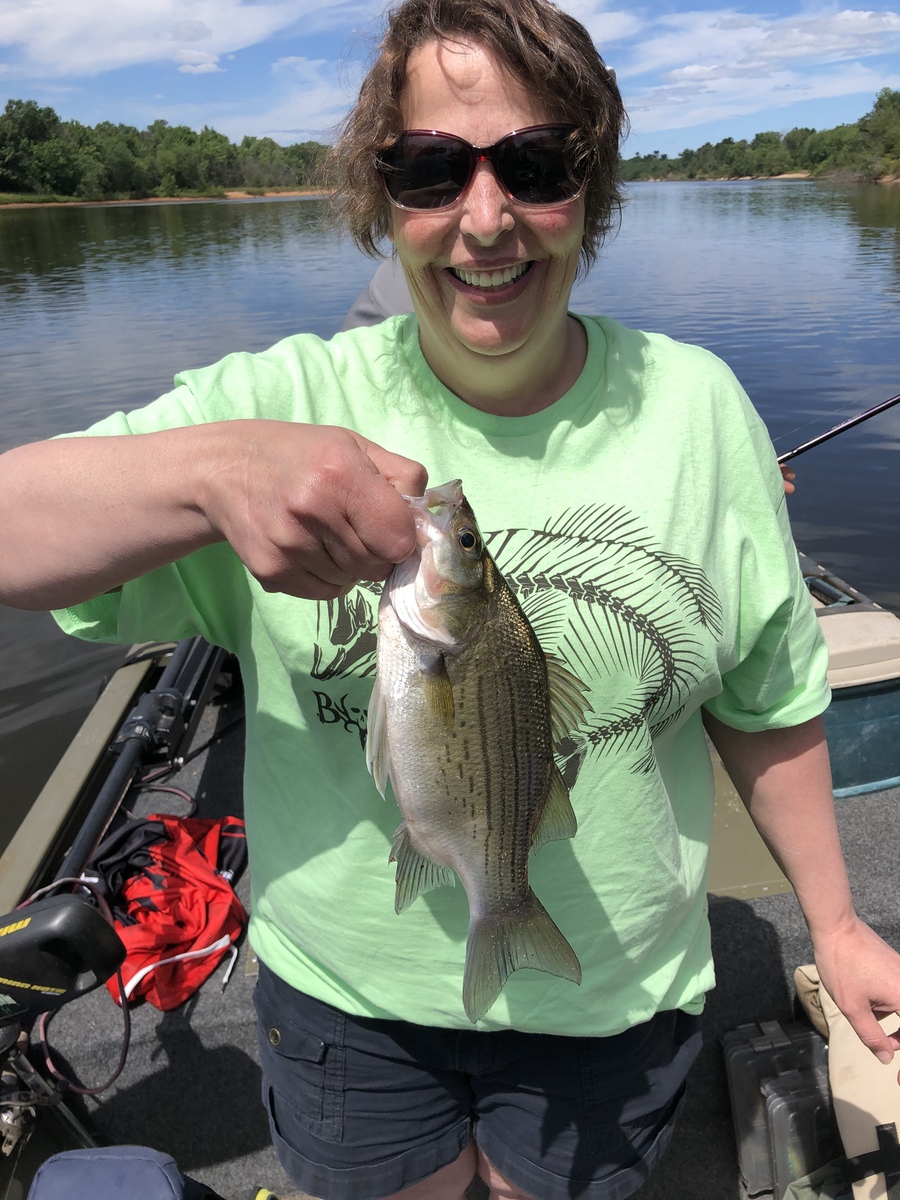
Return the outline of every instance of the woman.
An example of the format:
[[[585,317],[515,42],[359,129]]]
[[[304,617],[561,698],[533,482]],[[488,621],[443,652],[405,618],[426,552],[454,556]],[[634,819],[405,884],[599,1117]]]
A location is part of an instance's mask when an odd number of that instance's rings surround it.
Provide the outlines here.
[[[567,311],[578,262],[590,262],[618,207],[615,167],[624,115],[616,85],[581,26],[543,0],[408,0],[397,9],[339,147],[345,217],[363,247],[390,236],[405,271],[416,314],[321,341],[306,335],[178,377],[174,390],[139,412],[111,417],[84,436],[21,448],[0,459],[2,599],[26,607],[54,607],[63,627],[86,638],[130,640],[201,633],[240,655],[247,699],[246,814],[253,886],[251,938],[263,964],[257,996],[265,1098],[280,1159],[304,1191],[334,1200],[460,1198],[477,1170],[495,1197],[610,1200],[636,1190],[666,1145],[698,1038],[698,1015],[713,980],[704,899],[712,801],[704,719],[758,825],[794,883],[828,988],[874,1053],[894,1051],[871,1012],[900,1005],[899,960],[853,913],[834,824],[821,713],[828,701],[823,645],[796,567],[777,466],[766,434],[727,367],[701,350]],[[552,648],[591,686],[592,717],[565,746],[564,771],[580,826],[575,840],[549,845],[532,863],[532,881],[583,964],[583,985],[519,970],[476,1030],[459,1003],[466,915],[458,890],[441,888],[396,917],[389,849],[397,814],[379,800],[365,770],[361,735],[371,684],[375,588],[414,548],[412,519],[399,493],[422,494],[427,472],[438,483],[460,474],[500,567],[544,625]],[[634,495],[634,462],[653,485]]]

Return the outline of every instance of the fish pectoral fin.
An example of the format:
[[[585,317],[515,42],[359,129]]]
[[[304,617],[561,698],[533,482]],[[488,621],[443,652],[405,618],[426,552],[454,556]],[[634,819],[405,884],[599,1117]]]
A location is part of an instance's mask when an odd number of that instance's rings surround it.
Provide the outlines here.
[[[423,684],[424,699],[428,709],[438,717],[449,730],[453,728],[455,716],[455,705],[452,687],[443,654],[438,654],[432,662],[421,672]]]
[[[473,920],[469,927],[463,985],[463,1004],[467,1016],[474,1025],[492,1007],[510,974],[520,968],[533,968],[580,984],[582,977],[581,965],[574,951],[534,894],[530,893],[526,902],[514,912]]]
[[[551,732],[554,743],[558,743],[564,738],[571,735],[584,720],[586,712],[591,711],[591,706],[588,700],[588,686],[572,673],[561,660],[551,653],[545,653],[548,675],[548,683],[550,699]]]
[[[399,915],[422,894],[442,886],[456,886],[456,876],[451,868],[439,865],[415,849],[410,842],[405,822],[396,830],[390,861],[397,861],[396,877],[395,910]]]
[[[566,785],[558,768],[554,763],[551,779],[550,789],[545,807],[532,839],[532,850],[536,850],[549,841],[568,839],[574,837],[577,830],[577,822]]]
[[[387,736],[387,718],[386,705],[379,682],[376,677],[367,712],[365,754],[367,767],[372,774],[377,788],[384,798],[391,765]]]

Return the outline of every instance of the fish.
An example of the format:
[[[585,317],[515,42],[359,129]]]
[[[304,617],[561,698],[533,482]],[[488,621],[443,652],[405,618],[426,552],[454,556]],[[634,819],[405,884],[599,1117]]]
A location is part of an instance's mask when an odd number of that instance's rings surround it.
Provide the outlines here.
[[[390,862],[396,862],[395,911],[400,914],[425,892],[461,881],[470,906],[461,1002],[473,1025],[490,1010],[512,971],[531,967],[579,984],[582,976],[580,960],[529,885],[528,856],[548,841],[574,838],[577,825],[568,790],[554,758],[554,745],[581,723],[589,707],[586,687],[561,661],[544,650],[516,598],[487,549],[459,479],[406,498],[416,523],[417,547],[412,556],[394,567],[384,585],[378,611],[375,681],[367,717],[366,762],[381,795],[389,782],[404,820],[394,834]]]

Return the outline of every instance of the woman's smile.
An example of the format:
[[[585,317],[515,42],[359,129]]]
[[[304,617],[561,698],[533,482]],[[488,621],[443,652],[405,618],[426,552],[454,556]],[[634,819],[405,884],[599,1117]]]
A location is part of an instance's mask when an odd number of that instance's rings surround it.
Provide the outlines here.
[[[518,203],[505,193],[488,161],[480,160],[464,193],[450,206],[429,210],[392,209],[392,236],[407,278],[419,321],[420,345],[430,366],[449,388],[475,406],[506,412],[536,411],[554,402],[574,383],[584,363],[583,331],[569,327],[568,302],[581,251],[585,213],[582,199],[544,206]],[[439,130],[462,138],[476,146],[489,146],[513,131],[551,122],[559,115],[550,111],[483,47],[472,42],[422,44],[410,57],[401,106],[406,129]]]
[[[532,262],[521,262],[508,266],[485,265],[468,267],[453,267],[447,268],[451,278],[467,290],[472,290],[476,293],[485,293],[496,299],[510,300],[517,292],[516,285],[522,281],[533,266]]]

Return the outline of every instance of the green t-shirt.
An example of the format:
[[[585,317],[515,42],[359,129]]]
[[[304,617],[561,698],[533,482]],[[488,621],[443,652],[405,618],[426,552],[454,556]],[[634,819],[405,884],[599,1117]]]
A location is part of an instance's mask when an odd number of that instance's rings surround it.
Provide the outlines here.
[[[704,350],[626,328],[606,318],[582,318],[589,339],[586,367],[569,393],[540,413],[511,419],[475,411],[442,386],[421,355],[414,316],[338,335],[328,343],[308,334],[288,338],[261,355],[238,353],[207,369],[183,372],[173,391],[137,413],[113,415],[88,431],[95,434],[140,433],[207,421],[256,417],[343,426],[424,464],[434,485],[459,476],[491,550],[545,644],[589,684],[592,712],[559,758],[579,823],[575,839],[548,844],[531,858],[531,885],[583,963],[582,986],[529,970],[515,972],[481,1026],[573,1035],[610,1035],[669,1007],[698,1012],[713,981],[705,890],[714,788],[699,712],[702,704],[727,724],[749,731],[800,724],[827,707],[826,650],[801,578],[786,516],[781,478],[766,431],[727,366]],[[400,817],[393,803],[380,798],[364,762],[365,718],[375,667],[376,587],[364,583],[338,602],[315,602],[264,592],[226,544],[211,546],[57,617],[64,629],[88,639],[130,641],[201,634],[240,656],[248,704],[245,803],[251,863],[253,946],[272,969],[295,987],[352,1013],[470,1029],[460,1002],[468,907],[462,888],[439,888],[396,916],[391,841]]]

